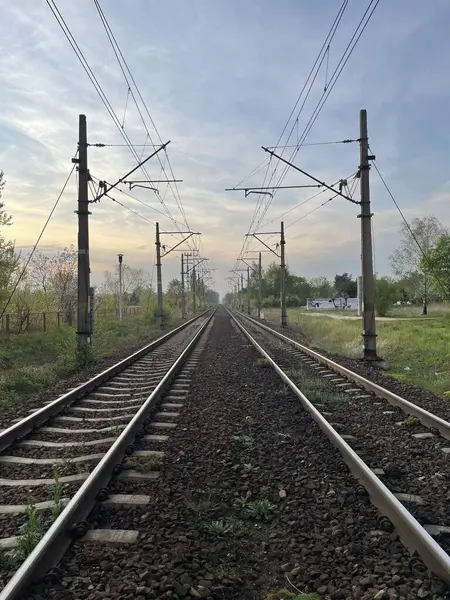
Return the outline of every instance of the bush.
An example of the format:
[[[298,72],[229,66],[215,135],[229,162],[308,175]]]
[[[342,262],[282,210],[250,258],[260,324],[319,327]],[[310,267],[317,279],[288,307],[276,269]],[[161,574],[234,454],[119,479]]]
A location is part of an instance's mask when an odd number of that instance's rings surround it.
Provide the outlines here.
[[[383,277],[375,280],[375,309],[378,316],[386,316],[394,303],[398,297],[397,285],[388,278],[387,277]]]

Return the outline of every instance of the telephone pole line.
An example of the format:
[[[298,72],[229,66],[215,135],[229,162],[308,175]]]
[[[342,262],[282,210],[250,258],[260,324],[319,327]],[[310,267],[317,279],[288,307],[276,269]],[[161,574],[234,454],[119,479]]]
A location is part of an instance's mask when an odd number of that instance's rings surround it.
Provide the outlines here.
[[[122,274],[122,270],[123,254],[118,254],[118,258],[119,268],[118,266],[119,274],[119,300],[118,304],[119,314],[119,320],[121,321],[123,317],[123,293]]]
[[[258,319],[262,318],[261,317],[262,294],[262,254],[263,253],[259,252],[258,271],[259,282],[258,293]]]
[[[181,257],[181,300],[182,318],[185,319],[187,315],[186,314],[186,305],[185,286],[185,282],[184,278],[185,274],[184,269],[184,255],[182,252]]]
[[[196,311],[196,282],[197,284],[196,277],[196,270],[195,265],[192,270],[192,284],[193,304],[193,313],[195,317]]]
[[[286,241],[284,231],[284,222],[281,222],[281,229],[277,232],[266,232],[250,233],[246,234],[246,237],[254,237],[271,252],[280,259],[280,294],[281,316],[280,322],[282,327],[287,327],[286,294],[286,273],[285,250]],[[280,233],[280,242],[276,246],[276,248],[280,247],[280,253],[278,253],[260,238],[259,236],[266,235],[276,235]],[[259,260],[260,280],[260,287],[261,285],[261,259]]]
[[[85,115],[79,115],[79,132],[78,157],[71,160],[78,164],[78,208],[77,212],[78,216],[78,264],[77,287],[77,343],[78,359],[81,364],[85,363],[87,358],[86,354],[87,346],[91,344],[91,328],[89,308],[90,276],[89,249],[89,210],[88,183],[90,179],[88,167],[87,144],[87,124]]]
[[[361,215],[361,249],[363,292],[363,358],[372,361],[378,360],[376,348],[376,333],[375,312],[373,258],[372,241],[370,187],[369,175],[370,165],[369,161],[376,157],[369,155],[367,119],[367,111],[363,108],[360,112],[360,165],[359,169],[360,181]]]
[[[157,281],[157,318],[159,327],[162,328],[164,327],[163,300],[162,281],[162,274],[161,251],[161,246],[159,226],[159,221],[156,224],[156,259]]]

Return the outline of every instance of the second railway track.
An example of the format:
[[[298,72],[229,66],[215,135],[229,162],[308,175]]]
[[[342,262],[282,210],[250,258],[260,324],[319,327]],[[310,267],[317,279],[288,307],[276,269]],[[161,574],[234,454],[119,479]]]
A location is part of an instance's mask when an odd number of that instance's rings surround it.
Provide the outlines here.
[[[4,558],[0,566],[1,600],[20,598],[31,582],[46,575],[52,577],[51,571],[75,537],[86,535],[89,527],[85,520],[97,501],[128,505],[139,502],[139,497],[119,495],[109,499],[108,485],[112,476],[123,477],[129,489],[133,481],[158,476],[157,463],[163,453],[157,448],[146,449],[134,454],[134,442],[147,432],[147,442],[156,444],[172,426],[188,384],[189,378],[175,380],[210,323],[213,313],[208,311],[152,343],[80,386],[15,423],[0,433],[0,468],[2,474],[0,480],[0,550]],[[160,413],[150,422],[149,417],[163,395],[173,383],[172,396],[167,397]],[[137,468],[122,472],[122,462],[127,455],[132,455]],[[26,558],[28,544],[31,548],[42,535],[41,540]],[[23,553],[24,562],[19,565]]]
[[[353,372],[246,315],[238,314],[232,316],[238,326],[277,371],[284,381],[294,392],[333,444],[338,448],[351,471],[368,492],[373,502],[397,530],[406,546],[421,557],[427,567],[445,581],[450,584],[450,514],[448,506],[450,490],[447,457],[450,452],[450,423]],[[390,523],[381,521],[381,526],[390,527]]]

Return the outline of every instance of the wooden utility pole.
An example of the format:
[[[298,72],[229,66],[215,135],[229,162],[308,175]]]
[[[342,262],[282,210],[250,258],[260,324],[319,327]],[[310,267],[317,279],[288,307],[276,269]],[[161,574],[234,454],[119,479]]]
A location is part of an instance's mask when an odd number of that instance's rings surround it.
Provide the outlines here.
[[[260,320],[261,316],[262,292],[262,254],[263,253],[259,252],[258,273],[259,282],[258,283],[259,287],[258,288],[258,317]]]
[[[370,166],[369,161],[375,157],[369,155],[367,119],[367,112],[364,108],[360,113],[360,165],[359,169],[360,177],[361,219],[361,246],[363,297],[363,356],[365,360],[378,360],[376,348],[376,328],[375,317],[373,260],[372,241],[370,189],[369,174]]]
[[[118,260],[119,264],[118,268],[119,272],[119,300],[118,304],[119,314],[119,320],[122,320],[123,316],[123,293],[122,274],[122,270],[123,254],[118,254]]]
[[[184,278],[185,274],[184,267],[184,255],[182,252],[181,257],[181,298],[182,318],[185,319],[186,317],[186,307],[185,286],[185,282]]]
[[[159,226],[158,221],[156,224],[156,259],[157,281],[157,300],[158,310],[157,314],[159,327],[164,328],[163,300],[162,279],[161,246]]]
[[[85,115],[79,115],[79,131],[78,158],[72,159],[73,162],[78,163],[78,228],[78,270],[77,293],[77,337],[78,359],[81,364],[86,363],[86,351],[91,342],[91,332],[89,314],[90,268],[89,253],[89,210],[88,187],[89,178],[87,148],[87,124]]]
[[[281,326],[286,328],[287,324],[286,297],[286,274],[285,251],[285,243],[284,226],[284,222],[281,222],[280,252],[281,264],[281,274],[280,272],[281,280]]]

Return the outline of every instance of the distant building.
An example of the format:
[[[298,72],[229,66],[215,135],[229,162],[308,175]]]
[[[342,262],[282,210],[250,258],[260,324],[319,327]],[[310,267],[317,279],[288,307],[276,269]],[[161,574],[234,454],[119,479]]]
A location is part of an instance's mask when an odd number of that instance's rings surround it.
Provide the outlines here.
[[[307,306],[308,309],[321,310],[357,310],[358,306],[358,298],[344,298],[340,297],[338,298],[324,298],[308,299]]]

